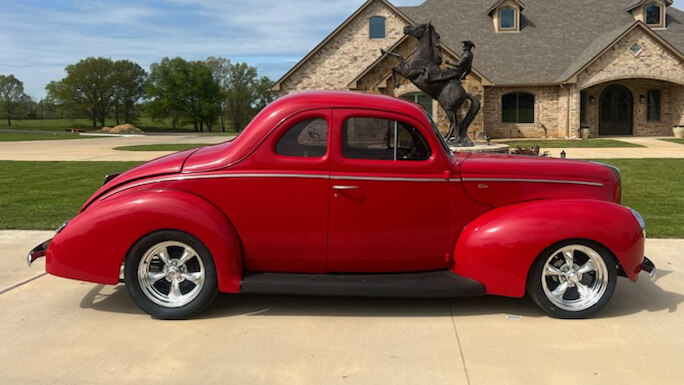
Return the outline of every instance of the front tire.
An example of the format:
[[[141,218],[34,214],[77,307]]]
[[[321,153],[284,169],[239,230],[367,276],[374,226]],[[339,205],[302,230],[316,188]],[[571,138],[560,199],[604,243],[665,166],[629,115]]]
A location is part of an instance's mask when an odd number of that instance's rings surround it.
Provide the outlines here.
[[[607,304],[615,291],[617,280],[617,263],[611,253],[604,247],[596,243],[585,241],[569,241],[555,245],[540,255],[534,264],[528,278],[527,290],[529,294],[536,303],[551,316],[556,318],[573,319],[586,318],[595,314]]]
[[[186,233],[172,230],[163,230],[148,235],[140,239],[131,249],[126,258],[124,274],[127,290],[131,298],[142,310],[159,319],[187,319],[204,310],[213,300],[217,293],[217,285],[216,270],[213,259],[208,249],[196,238]]]

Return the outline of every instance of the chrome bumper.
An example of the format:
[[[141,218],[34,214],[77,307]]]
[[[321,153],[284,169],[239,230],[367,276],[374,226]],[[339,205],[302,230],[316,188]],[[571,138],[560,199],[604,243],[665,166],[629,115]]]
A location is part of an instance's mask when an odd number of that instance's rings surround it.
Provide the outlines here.
[[[656,278],[657,270],[654,264],[651,260],[646,257],[644,257],[644,259],[642,263],[641,268],[642,271],[646,271],[649,275],[650,280],[653,282]]]
[[[48,247],[52,239],[48,239],[48,240],[40,244],[33,249],[27,254],[26,258],[29,268],[35,260],[42,257],[46,257]]]

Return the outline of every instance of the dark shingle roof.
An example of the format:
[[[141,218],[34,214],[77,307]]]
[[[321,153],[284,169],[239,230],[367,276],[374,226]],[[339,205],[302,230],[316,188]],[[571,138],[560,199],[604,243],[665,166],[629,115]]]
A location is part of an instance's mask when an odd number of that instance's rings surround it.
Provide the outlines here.
[[[625,10],[634,0],[525,0],[526,8],[521,14],[521,31],[517,33],[495,33],[491,17],[486,13],[493,2],[478,0],[426,0],[423,4],[413,7],[398,7],[403,13],[418,23],[432,21],[442,38],[442,43],[459,52],[462,40],[472,40],[476,45],[474,67],[496,84],[556,84],[573,75],[572,69],[578,70],[635,23],[633,16]],[[668,26],[666,30],[654,30],[678,50],[684,53],[684,12],[668,6]]]

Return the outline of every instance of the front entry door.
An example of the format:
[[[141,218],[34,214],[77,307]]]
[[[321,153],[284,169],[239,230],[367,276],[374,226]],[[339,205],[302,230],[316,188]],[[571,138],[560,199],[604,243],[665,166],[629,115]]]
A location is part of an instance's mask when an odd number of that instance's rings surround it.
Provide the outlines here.
[[[327,272],[401,272],[447,269],[448,235],[448,179],[444,179],[444,166],[436,151],[440,150],[433,139],[426,136],[428,132],[417,129],[420,123],[404,115],[368,110],[339,110],[333,111],[333,158],[331,170],[331,180]]]
[[[601,95],[600,100],[600,124],[599,133],[601,136],[610,135],[633,135],[633,99],[631,91],[627,88],[621,85],[612,85],[605,89]]]

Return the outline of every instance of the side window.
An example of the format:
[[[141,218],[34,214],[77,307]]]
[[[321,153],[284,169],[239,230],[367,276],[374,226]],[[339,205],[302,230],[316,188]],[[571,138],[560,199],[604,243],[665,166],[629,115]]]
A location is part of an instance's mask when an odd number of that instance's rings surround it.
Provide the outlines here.
[[[302,121],[296,124],[288,130],[284,136],[280,138],[276,146],[276,151],[279,155],[298,157],[323,157],[327,151],[328,125],[326,120],[322,118],[315,118]]]
[[[355,117],[346,120],[343,127],[343,156],[352,159],[397,160],[427,160],[430,156],[430,149],[423,135],[415,128],[410,125],[400,121],[377,118]]]

